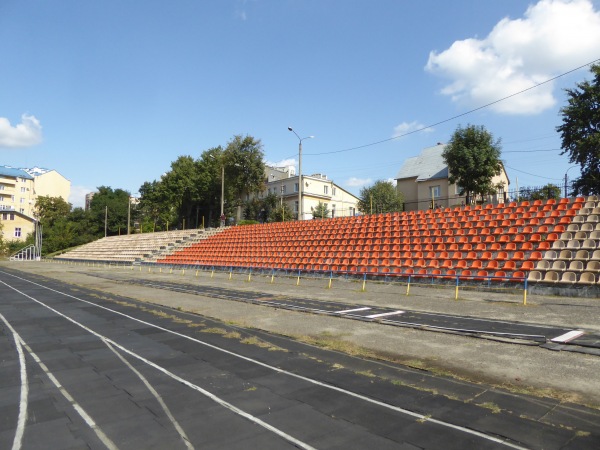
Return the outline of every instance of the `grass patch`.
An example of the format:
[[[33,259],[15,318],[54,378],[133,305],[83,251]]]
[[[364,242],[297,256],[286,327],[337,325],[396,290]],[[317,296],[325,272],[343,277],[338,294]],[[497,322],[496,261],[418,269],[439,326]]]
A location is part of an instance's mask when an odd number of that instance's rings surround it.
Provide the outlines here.
[[[208,333],[224,335],[228,333],[226,329],[215,327],[211,327],[213,328],[207,328],[200,331],[204,333]]]
[[[502,410],[498,405],[492,402],[487,402],[479,404],[476,405],[490,410],[493,414],[497,414],[501,412]]]
[[[420,419],[417,420],[418,423],[425,423],[429,418],[430,420],[431,416],[429,413],[428,415],[426,415]]]
[[[371,372],[373,371],[367,370],[365,371],[357,371],[355,372],[356,374],[372,378],[374,378],[377,376]]]
[[[255,336],[251,336],[243,339],[240,342],[244,344],[258,346],[258,347],[267,349],[270,351],[282,351],[287,352],[287,350],[283,348],[274,345],[259,339]]]

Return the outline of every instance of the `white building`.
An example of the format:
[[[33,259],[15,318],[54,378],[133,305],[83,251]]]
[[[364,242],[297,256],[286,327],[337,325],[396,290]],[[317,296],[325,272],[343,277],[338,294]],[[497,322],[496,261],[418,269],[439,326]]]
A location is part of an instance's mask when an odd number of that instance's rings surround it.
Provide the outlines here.
[[[303,188],[302,193],[302,215],[301,220],[313,219],[313,211],[321,202],[328,207],[330,217],[339,217],[354,216],[357,211],[358,198],[337,185],[324,174],[315,174],[311,175],[302,175]],[[259,196],[264,197],[269,194],[274,194],[279,197],[281,203],[286,203],[297,218],[299,207],[299,181],[293,166],[283,167],[277,167],[265,166],[265,189]]]

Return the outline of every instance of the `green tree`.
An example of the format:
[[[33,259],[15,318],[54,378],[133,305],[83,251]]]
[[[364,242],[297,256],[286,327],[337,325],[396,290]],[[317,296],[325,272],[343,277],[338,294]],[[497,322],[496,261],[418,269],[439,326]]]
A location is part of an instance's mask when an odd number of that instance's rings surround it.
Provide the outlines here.
[[[366,214],[375,213],[379,213],[398,212],[403,211],[404,198],[402,193],[398,191],[391,181],[377,180],[372,186],[361,188],[359,195],[359,200],[357,206],[360,211]]]
[[[72,205],[64,200],[62,197],[41,196],[37,198],[34,208],[34,213],[43,225],[50,228],[56,220],[67,217],[71,211]]]
[[[271,210],[269,218],[271,222],[281,222],[290,221],[294,220],[294,214],[290,208],[286,203],[278,203],[275,208]]]
[[[522,201],[549,200],[548,199],[561,199],[561,189],[559,186],[550,183],[542,187],[536,188],[530,188],[526,187],[521,189],[519,193],[519,200]]]
[[[494,140],[493,135],[482,126],[469,125],[464,129],[459,124],[442,155],[449,171],[449,181],[459,186],[461,190],[460,195],[465,195],[469,204],[473,196],[482,195],[480,196],[496,193],[496,188],[492,182],[493,177],[502,174],[501,149],[501,139]]]
[[[90,212],[95,234],[104,235],[105,223],[105,213],[107,218],[107,235],[127,234],[127,223],[130,193],[121,189],[114,190],[110,187],[104,186],[100,186],[92,199],[90,203]]]
[[[561,109],[562,123],[557,129],[561,136],[562,142],[561,146],[563,150],[562,154],[569,153],[569,162],[579,164],[581,171],[581,176],[572,183],[574,195],[589,195],[600,194],[600,65],[596,64],[591,66],[593,77],[592,81],[584,81],[577,84],[575,89],[566,89],[568,105]]]
[[[317,206],[312,210],[313,219],[324,219],[329,217],[330,213],[329,209],[327,204],[320,202],[319,202]]]
[[[195,223],[196,212],[196,208],[201,198],[203,189],[200,183],[200,171],[199,162],[195,160],[190,156],[179,156],[175,161],[171,163],[171,170],[164,175],[161,180],[164,195],[169,204],[175,207],[179,224],[188,228],[193,227]]]
[[[265,179],[265,174],[264,155],[261,141],[250,136],[235,135],[228,143],[224,151],[225,176],[227,183],[233,190],[234,197],[238,205],[242,206],[242,197],[244,193],[249,194],[259,193],[264,189]]]

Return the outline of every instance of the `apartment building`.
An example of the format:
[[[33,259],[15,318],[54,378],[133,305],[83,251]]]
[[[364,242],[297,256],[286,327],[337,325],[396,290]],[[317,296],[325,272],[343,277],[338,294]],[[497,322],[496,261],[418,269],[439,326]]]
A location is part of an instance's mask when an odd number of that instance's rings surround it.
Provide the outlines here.
[[[34,210],[37,197],[44,196],[61,197],[67,202],[70,194],[70,181],[54,170],[42,169],[36,167],[32,169],[19,169],[0,165],[0,221],[3,226],[2,233],[5,240],[25,240],[28,234],[34,231],[36,220]]]

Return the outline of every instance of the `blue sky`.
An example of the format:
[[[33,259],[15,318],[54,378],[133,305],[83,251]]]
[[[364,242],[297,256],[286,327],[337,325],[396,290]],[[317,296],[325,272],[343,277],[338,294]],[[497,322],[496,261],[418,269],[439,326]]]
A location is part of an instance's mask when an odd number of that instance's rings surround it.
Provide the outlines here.
[[[561,184],[567,169],[571,179],[579,173],[560,152],[559,110],[565,103],[564,90],[591,76],[585,67],[524,93],[453,120],[447,120],[567,72],[600,58],[600,0],[481,1],[327,0],[112,0],[92,1],[0,0],[0,165],[53,168],[72,182],[71,203],[82,207],[84,195],[102,184],[136,193],[143,182],[158,179],[179,155],[199,156],[203,150],[226,143],[236,134],[249,134],[262,141],[267,162],[297,164],[298,139],[286,129],[290,125],[302,136],[315,135],[303,143],[303,173],[323,173],[354,193],[380,179],[393,179],[405,159],[438,142],[447,142],[458,125],[482,125],[502,141],[503,157],[512,186],[542,185],[550,182]],[[420,128],[427,129],[394,139],[389,139]]]

